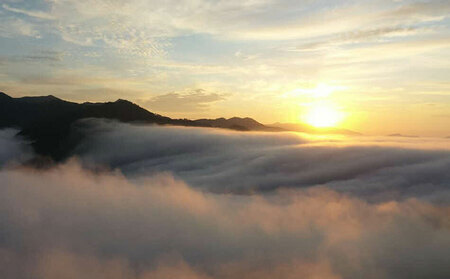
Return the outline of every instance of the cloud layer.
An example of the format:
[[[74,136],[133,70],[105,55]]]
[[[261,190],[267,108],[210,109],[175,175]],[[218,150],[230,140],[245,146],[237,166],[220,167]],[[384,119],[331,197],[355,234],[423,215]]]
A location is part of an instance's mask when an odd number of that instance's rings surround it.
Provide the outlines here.
[[[78,123],[78,133],[87,133],[88,137],[77,147],[76,156],[63,164],[43,170],[8,164],[0,170],[0,272],[3,278],[105,278],[148,279],[186,278],[190,279],[275,278],[337,279],[342,278],[449,278],[450,251],[450,212],[448,182],[449,153],[444,142],[417,138],[383,139],[322,139],[290,134],[232,132],[224,130],[144,126],[89,120]],[[29,153],[11,131],[0,131],[1,163]]]
[[[81,129],[89,138],[80,145],[76,152],[84,161],[119,169],[129,176],[134,177],[144,176],[156,172],[171,172],[193,186],[216,192],[248,193],[274,190],[280,188],[302,188],[316,186],[325,186],[334,190],[349,193],[375,201],[416,197],[449,203],[450,199],[448,184],[450,180],[450,152],[448,148],[448,140],[430,139],[386,138],[351,138],[332,139],[308,138],[304,135],[289,133],[244,133],[223,131],[211,129],[175,128],[131,125],[108,122],[88,121],[80,124]]]
[[[202,193],[167,175],[159,175],[133,182],[116,173],[94,174],[80,168],[75,162],[43,172],[26,169],[4,170],[0,172],[1,185],[0,190],[0,268],[4,278],[175,278],[362,278],[402,278],[448,278],[450,234],[449,208],[436,206],[415,200],[383,203],[375,205],[325,189],[287,191],[265,196],[261,195],[241,196]]]

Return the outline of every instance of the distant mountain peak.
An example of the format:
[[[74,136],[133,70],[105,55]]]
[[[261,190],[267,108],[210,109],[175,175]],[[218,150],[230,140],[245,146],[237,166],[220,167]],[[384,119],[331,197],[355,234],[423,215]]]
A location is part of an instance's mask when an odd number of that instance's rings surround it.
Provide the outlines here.
[[[273,127],[278,127],[288,131],[299,132],[313,134],[330,134],[351,135],[361,135],[360,133],[346,129],[342,128],[332,127],[323,128],[319,128],[303,123],[281,123],[277,122],[268,126]]]
[[[7,98],[12,99],[12,97],[3,92],[0,92],[0,98]]]
[[[69,154],[74,139],[70,138],[72,124],[83,118],[98,118],[111,119],[127,123],[134,122],[182,126],[201,127],[222,128],[243,131],[270,131],[274,132],[289,130],[284,127],[275,127],[267,126],[249,117],[240,117],[190,120],[186,119],[174,119],[153,113],[128,100],[120,99],[113,102],[83,103],[68,102],[52,95],[15,98],[11,97],[4,93],[0,93],[0,110],[2,114],[0,121],[0,127],[17,127],[23,130],[21,134],[33,141],[32,145],[38,154],[51,156],[54,160],[60,160]]]
[[[53,95],[48,95],[46,96],[28,96],[17,98],[17,99],[22,101],[35,103],[50,102],[68,102]]]
[[[252,118],[248,117],[243,118],[241,117],[233,117],[228,119],[221,117],[222,118],[210,119],[199,119],[193,121],[200,126],[209,127],[224,128],[242,131],[281,131],[282,129],[274,127],[269,127],[262,124]]]
[[[53,95],[48,95],[44,97],[44,98],[56,100],[61,100],[61,99]]]
[[[420,136],[414,135],[408,135],[397,133],[393,133],[395,134],[390,134],[387,136],[392,137],[403,137],[412,138],[416,138]]]
[[[118,99],[113,103],[124,103],[136,105],[136,104],[133,103],[127,100],[123,99]]]

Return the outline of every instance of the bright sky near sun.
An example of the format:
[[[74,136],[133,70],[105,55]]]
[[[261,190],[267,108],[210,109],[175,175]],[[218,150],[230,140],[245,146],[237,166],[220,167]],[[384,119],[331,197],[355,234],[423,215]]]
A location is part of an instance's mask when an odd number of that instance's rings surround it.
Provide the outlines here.
[[[318,127],[337,126],[369,134],[389,134],[394,133],[450,137],[450,1],[371,0],[355,1],[323,1],[219,0],[213,1],[191,0],[164,1],[140,0],[58,0],[36,1],[2,0],[0,6],[0,90],[13,96],[52,94],[72,101],[107,101],[122,98],[135,102],[152,111],[169,116],[190,118],[248,116],[264,123],[285,122],[304,122]]]

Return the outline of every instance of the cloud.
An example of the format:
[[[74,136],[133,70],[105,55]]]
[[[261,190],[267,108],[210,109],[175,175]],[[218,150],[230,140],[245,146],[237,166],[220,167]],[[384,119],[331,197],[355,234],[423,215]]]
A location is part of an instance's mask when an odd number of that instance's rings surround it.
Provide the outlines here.
[[[411,20],[418,20],[429,21],[440,20],[444,17],[445,19],[447,13],[450,11],[450,5],[447,1],[443,0],[434,0],[436,1],[420,2],[415,2],[407,3],[385,14],[387,18],[391,17],[396,18],[408,17],[410,21]]]
[[[19,163],[31,158],[33,154],[31,149],[24,140],[15,135],[20,131],[13,129],[0,129],[0,168],[8,163]]]
[[[363,272],[369,278],[410,278],[411,273],[417,278],[449,278],[448,268],[450,237],[449,208],[411,199],[404,201],[373,204],[325,189],[280,191],[269,195],[254,194],[246,196],[224,195],[198,191],[165,173],[140,179],[128,179],[117,172],[88,172],[73,161],[45,171],[22,168],[0,170],[0,207],[0,269],[4,278],[142,278],[275,278],[359,278]]]
[[[24,20],[19,18],[14,18],[0,17],[0,36],[9,38],[10,37],[21,36],[32,37],[37,39],[41,38],[41,33],[35,25]]]
[[[337,47],[346,44],[366,43],[371,42],[385,40],[389,38],[412,35],[419,30],[414,27],[383,27],[383,28],[368,30],[356,30],[345,33],[342,33],[334,36],[334,38],[328,38],[327,40],[310,42],[304,44],[292,49],[288,49],[288,51],[314,51],[321,50],[332,47]]]
[[[106,46],[115,48],[125,54],[153,57],[164,56],[170,45],[168,38],[197,34],[207,34],[233,40],[280,40],[327,36],[333,36],[340,33],[350,33],[359,32],[359,28],[370,30],[382,30],[400,28],[410,25],[443,20],[450,6],[444,1],[431,1],[427,3],[386,3],[386,1],[365,1],[353,4],[340,1],[331,5],[325,1],[318,5],[311,1],[278,1],[256,0],[244,1],[217,1],[213,3],[208,1],[145,1],[141,0],[104,2],[66,0],[68,1],[48,1],[44,8],[49,12],[29,10],[4,4],[3,9],[9,12],[26,15],[32,18],[52,20],[61,38],[68,42],[85,46]]]
[[[411,278],[448,278],[450,253],[450,197],[448,188],[450,157],[447,139],[415,138],[335,138],[325,139],[290,133],[246,133],[209,129],[135,125],[96,120],[86,120],[76,124],[74,132],[85,133],[87,137],[78,147],[73,158],[64,163],[42,170],[15,164],[0,169],[0,270],[3,278],[110,278],[143,279],[187,278],[191,279],[276,278],[336,279],[361,277],[394,279]],[[0,164],[22,157],[28,149],[12,130],[1,130],[0,135]]]
[[[146,176],[150,173],[170,172],[193,186],[216,192],[246,193],[272,191],[281,188],[301,188],[323,186],[371,201],[404,200],[412,197],[446,203],[450,203],[450,192],[447,187],[450,175],[446,170],[450,167],[450,153],[447,142],[443,139],[429,140],[417,138],[354,138],[321,140],[291,133],[244,133],[210,129],[142,126],[104,122],[88,121],[80,124],[80,131],[88,136],[86,141],[80,144],[75,154],[79,155],[84,162],[103,165],[123,171],[127,176],[136,177]]]
[[[39,51],[33,54],[23,56],[23,58],[27,61],[34,61],[53,62],[58,62],[62,60],[65,53],[61,52],[55,51],[50,51],[46,50],[48,51]]]
[[[145,106],[152,110],[164,112],[196,112],[208,110],[211,104],[225,99],[224,95],[219,93],[211,92],[201,89],[195,89],[193,90],[187,90],[183,92],[174,92],[156,96],[145,102]]]
[[[159,57],[167,55],[165,49],[171,44],[157,31],[162,24],[164,29],[165,24],[153,22],[152,17],[160,18],[154,7],[145,7],[139,1],[130,3],[123,1],[107,2],[109,3],[94,1],[64,1],[63,3],[58,1],[52,1],[50,5],[51,14],[57,17],[58,21],[56,27],[61,38],[67,42],[82,46],[90,46],[101,47],[105,49],[112,49],[118,52],[123,56],[152,57]]]
[[[53,64],[57,62],[61,62],[62,61],[65,54],[64,52],[48,50],[41,50],[39,51],[33,51],[27,54],[21,55],[16,55],[3,58],[5,62],[10,64],[11,65],[17,64],[20,63],[27,63],[32,62],[41,63],[42,65],[49,64]]]
[[[358,98],[340,98],[340,103],[353,108],[365,106],[361,98],[397,98],[390,91],[395,87],[403,87],[406,93],[424,88],[425,93],[440,92],[439,84],[445,84],[445,71],[448,67],[448,60],[435,58],[445,56],[448,43],[445,22],[449,7],[446,1],[431,1],[420,3],[413,1],[361,1],[349,3],[345,1],[254,1],[146,1],[142,0],[122,1],[66,1],[45,1],[31,6],[25,3],[10,3],[7,7],[25,11],[43,11],[56,20],[45,20],[0,8],[2,13],[1,34],[14,39],[5,44],[3,55],[7,57],[18,52],[30,53],[32,37],[43,39],[38,42],[50,50],[57,46],[67,52],[63,63],[42,68],[38,76],[27,61],[4,67],[3,87],[30,94],[68,92],[105,87],[127,92],[137,92],[130,100],[142,100],[148,98],[143,92],[174,92],[178,94],[193,87],[208,88],[215,92],[234,92],[234,96],[227,99],[227,108],[216,106],[228,115],[247,115],[269,122],[275,115],[278,121],[289,118],[299,108],[293,100],[281,100],[277,97],[284,92],[302,88],[304,84],[335,83],[347,87],[340,95],[359,94]],[[88,86],[79,76],[86,80],[105,72],[112,76],[112,80]],[[25,81],[44,80],[62,80],[56,83],[25,84],[22,78],[27,73]],[[424,122],[434,123],[429,114],[436,114],[429,109],[424,111]],[[382,88],[376,93],[360,93],[372,91],[370,87]],[[377,113],[369,113],[369,119],[378,118]],[[9,26],[17,20],[21,28]],[[48,60],[35,60],[42,64],[48,64]],[[109,84],[111,82],[121,83],[121,87]],[[169,96],[177,101],[183,96]],[[265,112],[270,109],[275,112],[270,116]],[[216,117],[218,114],[209,114],[204,117]],[[400,97],[404,103],[411,98]],[[374,111],[374,106],[369,105],[368,111]],[[13,48],[14,44],[20,44],[21,48]],[[304,50],[321,50],[307,53]],[[415,105],[408,103],[405,108]]]
[[[51,15],[45,12],[41,11],[36,11],[20,9],[12,7],[6,4],[3,4],[2,7],[3,9],[16,13],[22,14],[27,16],[36,18],[41,19],[51,20],[55,18]]]
[[[444,19],[450,6],[444,1],[431,1],[427,3],[393,3],[389,1],[363,1],[351,4],[344,1],[335,2],[331,5],[325,1],[320,8],[312,2],[305,1],[303,6],[299,5],[297,9],[290,9],[286,6],[293,3],[285,2],[274,2],[263,9],[255,16],[251,16],[246,19],[246,27],[231,31],[233,35],[241,39],[268,40],[299,39],[327,37],[332,37],[337,34],[357,32],[361,29],[384,29],[395,28],[400,26],[419,25],[426,22],[438,22]]]

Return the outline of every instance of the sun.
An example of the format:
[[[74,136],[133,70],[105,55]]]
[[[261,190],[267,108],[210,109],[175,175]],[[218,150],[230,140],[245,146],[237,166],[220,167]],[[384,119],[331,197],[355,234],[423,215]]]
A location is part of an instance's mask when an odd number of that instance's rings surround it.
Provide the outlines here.
[[[305,116],[304,121],[308,124],[312,126],[320,128],[331,127],[336,126],[343,118],[342,113],[335,108],[330,104],[326,103],[318,103],[312,105]]]

